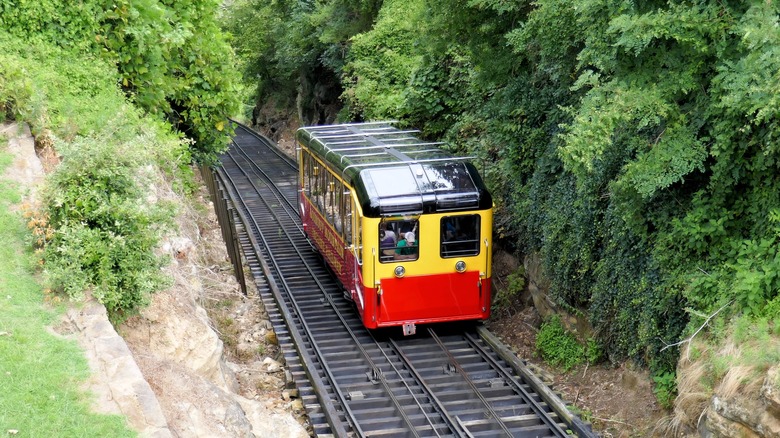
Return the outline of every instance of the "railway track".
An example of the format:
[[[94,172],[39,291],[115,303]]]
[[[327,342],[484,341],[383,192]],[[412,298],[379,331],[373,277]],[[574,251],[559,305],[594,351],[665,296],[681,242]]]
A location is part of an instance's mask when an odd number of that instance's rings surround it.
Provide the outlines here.
[[[352,304],[344,298],[338,284],[304,235],[298,218],[297,173],[296,166],[267,139],[238,124],[233,144],[221,158],[222,166],[216,170],[217,183],[231,201],[231,213],[240,247],[273,324],[288,367],[299,389],[316,436],[429,437],[535,437],[594,436],[589,427],[568,412],[561,402],[479,325],[469,324],[442,325],[420,331],[416,336],[402,337],[400,330],[365,330]]]

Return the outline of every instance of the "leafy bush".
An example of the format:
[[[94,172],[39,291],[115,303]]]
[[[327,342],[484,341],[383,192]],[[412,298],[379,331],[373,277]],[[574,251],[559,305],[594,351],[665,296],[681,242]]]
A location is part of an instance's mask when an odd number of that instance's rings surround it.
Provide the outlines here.
[[[506,279],[507,283],[504,287],[496,288],[496,293],[493,298],[492,310],[499,313],[507,312],[515,306],[520,295],[524,292],[526,286],[525,271],[522,267],[508,275]]]
[[[354,36],[344,69],[344,78],[343,83],[349,92],[342,96],[353,118],[369,120],[399,118],[403,104],[403,93],[420,58],[413,48],[414,36],[422,3],[417,1],[398,0],[385,1],[376,22],[371,30]]]
[[[30,100],[33,92],[31,81],[27,76],[22,65],[16,61],[8,60],[0,64],[0,122],[7,120],[14,120],[22,115],[21,113],[25,109],[19,107],[20,102],[23,105]]]
[[[50,227],[55,230],[45,246],[43,257],[45,270],[52,288],[63,291],[73,297],[79,297],[88,289],[95,298],[106,306],[112,319],[121,319],[147,303],[152,292],[166,285],[167,281],[161,270],[167,260],[155,254],[161,230],[169,222],[173,211],[163,205],[147,203],[139,176],[143,174],[141,167],[147,160],[140,151],[125,147],[118,150],[115,146],[96,139],[83,138],[69,145],[59,144],[65,158],[51,178],[44,197]]]
[[[677,392],[676,376],[674,372],[664,372],[660,373],[656,373],[653,377],[655,384],[653,391],[659,403],[663,408],[668,409],[673,408]]]
[[[585,350],[585,357],[587,362],[591,364],[595,364],[602,360],[604,353],[601,346],[598,341],[594,338],[589,338],[586,343]]]
[[[114,67],[124,92],[143,109],[166,119],[193,139],[191,155],[198,161],[210,164],[227,148],[230,132],[227,118],[238,113],[240,89],[231,49],[217,24],[216,17],[220,2],[213,0],[196,0],[184,2],[170,2],[155,0],[132,1],[128,0],[111,1],[97,0],[74,2],[57,0],[14,2],[0,0],[0,28],[20,39],[22,45],[42,43],[93,58],[98,63],[106,62]],[[89,74],[91,70],[82,65],[69,66],[63,63],[58,66],[76,76]]]
[[[536,348],[547,362],[555,366],[560,366],[566,371],[583,362],[586,358],[585,349],[576,339],[573,335],[566,331],[559,317],[555,315],[543,323],[537,336],[536,343]]]
[[[334,72],[347,72],[340,85],[354,117],[396,117],[438,139],[443,136],[457,152],[475,155],[485,162],[485,176],[496,201],[495,234],[520,251],[541,254],[553,299],[565,307],[588,313],[606,357],[615,362],[631,358],[662,374],[673,370],[679,350],[665,347],[679,340],[688,326],[701,321],[688,315],[709,314],[734,298],[734,303],[709,328],[718,332],[732,315],[746,313],[756,319],[778,314],[780,218],[780,127],[777,73],[780,69],[779,3],[623,2],[543,0],[528,2],[429,0],[423,8],[412,2],[413,33],[406,22],[394,18],[399,2],[383,2],[375,30],[357,32],[353,44],[325,24],[327,17],[342,17],[377,2],[331,2],[326,7],[272,2],[270,18],[282,20],[269,30],[253,66],[274,65],[274,70],[263,70],[263,84],[283,76],[286,90],[295,90],[296,73],[306,81],[325,64]],[[346,67],[331,56],[340,50],[347,57]],[[292,68],[278,68],[284,58]],[[258,7],[269,3],[246,0]]]

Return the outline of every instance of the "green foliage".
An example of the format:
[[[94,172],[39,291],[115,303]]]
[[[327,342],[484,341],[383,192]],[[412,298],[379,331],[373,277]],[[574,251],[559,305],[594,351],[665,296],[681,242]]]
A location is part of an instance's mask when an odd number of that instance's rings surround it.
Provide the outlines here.
[[[25,110],[19,107],[19,103],[23,104],[31,99],[33,91],[31,82],[27,76],[22,65],[15,60],[9,60],[0,64],[0,121],[10,120],[14,120],[23,115],[19,113]]]
[[[237,113],[240,93],[230,46],[217,25],[216,16],[220,3],[215,0],[197,0],[185,2],[173,2],[157,0],[117,1],[94,0],[83,2],[49,0],[41,2],[21,1],[0,1],[0,27],[28,43],[45,42],[95,58],[99,58],[116,66],[124,91],[146,111],[164,117],[193,139],[192,157],[200,162],[213,163],[219,153],[225,150],[229,140],[228,117]],[[79,71],[81,65],[69,67],[73,71]]]
[[[585,348],[585,358],[587,362],[592,364],[600,362],[603,359],[604,353],[598,341],[594,338],[589,338],[586,343]]]
[[[637,154],[637,159],[625,166],[625,174],[619,182],[629,185],[644,198],[652,198],[657,192],[684,180],[685,176],[690,174],[695,170],[704,171],[703,163],[707,156],[705,148],[701,141],[697,139],[687,126],[681,125],[670,126],[660,135],[656,144],[651,147],[649,151],[643,151]]]
[[[82,49],[94,48],[95,40],[95,35],[99,33],[99,24],[96,18],[102,10],[102,5],[99,1],[81,2],[74,2],[67,0],[47,0],[43,1],[23,0],[1,0],[0,5],[0,28],[24,40],[34,39],[44,41],[49,41],[62,47]]]
[[[493,297],[493,301],[491,305],[494,312],[507,312],[515,306],[521,294],[525,291],[526,285],[525,271],[522,267],[508,275],[506,279],[507,283],[504,287],[496,288],[497,292]]]
[[[347,62],[343,70],[344,78],[343,83],[348,92],[342,96],[353,118],[370,120],[383,119],[395,119],[399,117],[404,97],[403,93],[415,69],[420,62],[421,55],[415,54],[413,43],[423,2],[411,2],[403,0],[385,1],[374,26],[370,31],[353,36]]]
[[[700,333],[695,342],[695,354],[690,355],[692,359],[701,363],[694,366],[705,371],[700,379],[700,385],[712,393],[726,375],[736,370],[740,382],[731,382],[741,385],[760,385],[766,381],[767,371],[780,361],[780,351],[776,347],[780,333],[776,329],[778,321],[770,318],[744,315],[728,318],[718,315],[717,321],[722,328],[723,336],[715,337]]]
[[[337,100],[342,90],[340,82],[353,37],[370,30],[377,17],[382,2],[374,0],[343,0],[324,2],[302,2],[287,0],[270,2],[262,0],[242,0],[234,3],[223,18],[224,27],[235,36],[233,40],[238,53],[250,54],[251,58],[243,61],[244,75],[248,83],[256,84],[256,99],[259,107],[293,107],[305,123],[326,122],[341,105]],[[370,81],[364,85],[371,87]]]
[[[555,366],[560,366],[566,371],[583,362],[586,358],[585,348],[578,342],[574,336],[567,332],[558,315],[552,317],[543,323],[537,336],[536,343],[536,347],[545,361]]]
[[[768,302],[766,306],[763,310],[765,313],[768,320],[772,322],[774,333],[780,335],[780,295],[776,295],[772,300]]]
[[[60,322],[61,312],[54,305],[42,305],[44,294],[36,278],[32,255],[26,241],[28,232],[14,206],[22,196],[11,181],[0,179],[0,283],[2,290],[0,309],[0,368],[4,377],[3,389],[0,393],[0,430],[8,436],[13,436],[10,430],[19,430],[19,436],[97,436],[130,437],[136,434],[127,427],[125,419],[117,415],[96,415],[90,407],[91,395],[82,390],[90,371],[82,350],[73,340],[53,335],[50,328]],[[6,140],[0,138],[0,176],[11,162],[11,156],[5,152]]]
[[[660,405],[666,409],[670,409],[674,406],[674,402],[677,394],[676,374],[672,372],[661,372],[656,374],[652,377],[655,384],[653,391]]]
[[[130,113],[121,92],[116,89],[117,77],[110,64],[87,54],[82,55],[42,42],[21,45],[19,41],[0,37],[2,65],[12,68],[16,65],[24,76],[14,83],[14,73],[9,74],[9,86],[6,90],[13,98],[17,117],[30,123],[34,133],[38,134],[45,129],[51,130],[58,136],[68,141],[79,135],[92,135],[106,128],[107,114],[120,115],[136,120],[138,115]],[[116,124],[112,124],[113,129],[106,130],[108,134],[117,137],[128,136]],[[5,76],[0,72],[0,78]]]
[[[540,254],[553,299],[562,306],[588,313],[605,356],[613,362],[631,358],[661,373],[664,394],[674,394],[665,373],[674,368],[678,350],[663,347],[676,341],[704,316],[734,300],[709,327],[720,336],[727,330],[724,319],[739,313],[758,319],[777,314],[780,192],[778,142],[780,103],[780,7],[774,2],[628,2],[543,0],[527,2],[429,0],[407,3],[410,14],[401,20],[400,1],[384,2],[371,30],[360,1],[330,2],[326,5],[292,2],[256,2],[269,22],[252,65],[273,67],[262,71],[263,85],[281,76],[290,103],[295,101],[296,84],[309,91],[311,72],[327,70],[342,79],[335,85],[349,109],[341,114],[357,118],[395,117],[433,137],[446,139],[452,151],[474,155],[484,162],[485,178],[496,200],[495,235],[522,252]],[[338,23],[352,12],[358,25],[340,33],[328,27],[328,18]]]
[[[145,195],[138,180],[141,165],[147,161],[141,152],[127,147],[118,149],[101,141],[83,138],[70,145],[60,145],[65,158],[49,183],[45,198],[50,227],[56,231],[45,246],[44,259],[48,279],[53,288],[60,290],[73,297],[80,297],[85,290],[91,290],[92,295],[107,308],[112,318],[122,318],[148,303],[150,294],[166,285],[168,280],[160,271],[167,261],[154,253],[162,227],[170,221],[171,211],[163,206],[150,204],[144,200]]]
[[[161,113],[194,140],[192,155],[198,162],[212,164],[216,162],[218,154],[226,150],[230,133],[227,117],[237,114],[239,91],[231,50],[217,24],[216,13],[220,2],[213,0],[200,0],[184,2],[167,2],[155,0],[134,1],[125,0],[111,2],[101,17],[101,33],[98,37],[118,65],[124,88],[142,108],[153,113]]]
[[[23,70],[28,81],[36,85],[34,94],[16,93],[15,107],[20,116],[29,121],[34,132],[50,132],[39,137],[52,141],[63,162],[50,177],[43,198],[42,213],[30,220],[36,246],[41,247],[45,274],[52,287],[77,298],[87,291],[107,306],[111,317],[117,320],[134,311],[148,300],[149,294],[168,283],[160,269],[166,260],[156,255],[161,230],[170,225],[171,208],[160,202],[152,202],[145,191],[156,177],[154,163],[164,163],[163,169],[173,180],[191,174],[188,144],[170,133],[170,126],[160,120],[144,116],[130,105],[116,86],[117,78],[112,66],[87,54],[79,54],[41,42],[25,44],[6,36],[0,38],[0,64]]]

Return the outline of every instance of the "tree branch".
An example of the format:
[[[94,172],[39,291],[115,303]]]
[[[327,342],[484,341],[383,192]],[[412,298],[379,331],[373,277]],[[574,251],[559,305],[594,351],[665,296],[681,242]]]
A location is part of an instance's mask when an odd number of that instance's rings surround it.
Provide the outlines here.
[[[704,327],[708,325],[709,321],[725,308],[733,303],[733,299],[712,314],[708,316],[702,325],[689,337],[683,340],[673,344],[668,344],[659,351],[663,351],[669,348],[683,344],[687,342],[690,343],[693,339]],[[688,354],[689,349],[686,353],[686,359],[689,359]]]

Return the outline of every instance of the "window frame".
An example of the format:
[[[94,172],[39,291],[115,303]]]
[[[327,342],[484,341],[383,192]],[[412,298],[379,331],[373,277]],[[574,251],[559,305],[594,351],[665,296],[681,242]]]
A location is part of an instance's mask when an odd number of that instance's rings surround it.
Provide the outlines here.
[[[440,248],[439,252],[441,258],[459,258],[480,256],[481,248],[480,242],[481,238],[481,214],[473,214],[464,214],[443,216],[439,222],[440,236]],[[453,220],[459,222],[465,219],[475,219],[471,229],[474,233],[474,237],[463,239],[457,239],[458,227],[462,228],[462,224],[456,223],[452,224],[455,230],[452,239],[447,239],[446,225],[444,221]],[[453,245],[462,244],[464,249],[452,249]]]

